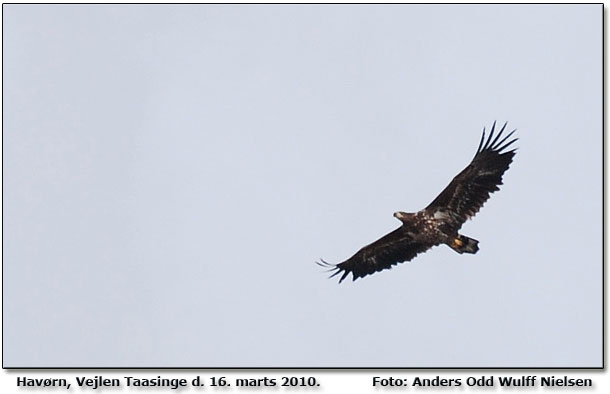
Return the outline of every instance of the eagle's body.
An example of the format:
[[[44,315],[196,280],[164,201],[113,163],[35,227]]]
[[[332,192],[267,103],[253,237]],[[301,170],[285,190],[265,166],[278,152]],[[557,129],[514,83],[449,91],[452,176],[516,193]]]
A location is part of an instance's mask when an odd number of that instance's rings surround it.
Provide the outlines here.
[[[498,186],[502,184],[502,177],[512,161],[516,149],[503,151],[518,139],[507,141],[515,130],[501,139],[506,123],[494,139],[495,121],[488,138],[485,142],[485,129],[475,156],[469,165],[453,179],[451,183],[424,209],[415,213],[396,212],[394,216],[402,222],[402,226],[369,245],[362,248],[353,256],[340,264],[332,265],[322,260],[321,265],[330,266],[336,271],[332,276],[342,273],[341,283],[351,271],[354,280],[410,260],[436,245],[445,244],[459,253],[476,253],[479,249],[477,240],[462,235],[457,232],[467,219],[472,218],[479,210],[493,192],[499,190]]]

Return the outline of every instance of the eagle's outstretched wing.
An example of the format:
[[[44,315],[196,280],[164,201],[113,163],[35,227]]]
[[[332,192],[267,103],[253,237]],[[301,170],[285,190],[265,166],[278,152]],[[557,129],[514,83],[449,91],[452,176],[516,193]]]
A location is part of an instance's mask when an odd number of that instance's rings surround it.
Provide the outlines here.
[[[336,271],[330,277],[343,273],[338,283],[341,283],[351,272],[354,280],[382,270],[391,268],[393,265],[413,259],[418,254],[424,252],[435,245],[415,241],[402,226],[369,245],[362,248],[353,256],[344,262],[334,265],[321,260],[318,264],[325,267],[331,267],[331,271]]]
[[[516,148],[505,152],[505,149],[515,142],[516,138],[506,142],[511,137],[515,129],[502,139],[502,134],[506,127],[506,122],[494,139],[494,134],[496,123],[494,122],[489,136],[485,142],[485,128],[483,133],[479,147],[471,163],[451,181],[449,185],[430,203],[426,210],[433,211],[443,210],[460,226],[468,219],[474,216],[488,199],[491,193],[498,190],[502,182],[502,177],[512,161]]]

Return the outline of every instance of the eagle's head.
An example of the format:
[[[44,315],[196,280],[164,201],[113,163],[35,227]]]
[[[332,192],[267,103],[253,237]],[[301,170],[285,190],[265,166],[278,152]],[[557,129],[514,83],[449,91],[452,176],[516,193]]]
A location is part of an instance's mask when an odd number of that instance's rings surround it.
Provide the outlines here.
[[[398,211],[393,214],[393,216],[402,222],[405,223],[411,219],[414,215],[413,213],[409,213]]]

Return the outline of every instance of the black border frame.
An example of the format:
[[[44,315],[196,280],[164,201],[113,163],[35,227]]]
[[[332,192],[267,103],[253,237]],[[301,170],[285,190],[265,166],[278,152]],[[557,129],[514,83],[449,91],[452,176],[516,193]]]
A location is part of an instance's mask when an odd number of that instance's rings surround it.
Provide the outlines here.
[[[605,99],[606,84],[605,75],[606,58],[605,43],[605,4],[600,2],[566,3],[515,2],[481,3],[464,2],[460,3],[445,3],[441,2],[427,3],[414,2],[410,3],[331,3],[322,3],[318,2],[306,3],[293,2],[271,3],[244,3],[240,2],[228,3],[133,3],[105,2],[83,3],[39,3],[35,2],[27,3],[15,3],[7,2],[2,4],[2,40],[4,44],[4,5],[13,5],[139,5],[146,6],[155,5],[171,5],[175,6],[186,5],[349,5],[490,5],[542,5],[551,6],[574,5],[600,5],[602,9],[602,92],[602,240],[602,367],[596,367],[160,367],[156,366],[150,367],[5,367],[4,362],[4,346],[2,348],[2,369],[10,372],[37,372],[41,370],[63,371],[74,370],[89,371],[93,370],[116,371],[190,371],[194,370],[215,371],[255,371],[259,372],[292,371],[305,371],[318,372],[323,371],[338,372],[361,371],[472,371],[561,371],[585,371],[600,372],[606,369],[606,321],[605,306],[606,292],[605,281],[606,275],[605,266],[606,258],[605,205],[606,189],[605,174],[606,162],[605,139],[606,123],[605,110],[606,106]],[[4,236],[2,242],[2,313],[4,321]],[[4,88],[2,90],[2,130],[4,130]],[[4,135],[2,131],[2,163],[4,163]],[[2,171],[2,190],[4,189],[4,165]],[[2,231],[4,235],[5,229],[2,213]],[[4,81],[4,64],[2,64],[2,81]],[[2,191],[2,205],[4,210],[4,196]],[[4,45],[2,45],[2,54],[4,60]],[[4,333],[1,340],[4,345]]]

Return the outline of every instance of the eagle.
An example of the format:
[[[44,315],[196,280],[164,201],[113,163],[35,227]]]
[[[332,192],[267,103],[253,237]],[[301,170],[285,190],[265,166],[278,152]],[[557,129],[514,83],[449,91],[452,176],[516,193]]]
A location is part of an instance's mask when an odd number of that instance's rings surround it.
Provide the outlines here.
[[[507,123],[496,133],[495,120],[486,140],[484,127],[477,151],[469,165],[455,177],[443,191],[425,208],[416,213],[396,212],[392,215],[402,222],[401,226],[378,240],[362,248],[350,258],[339,264],[331,264],[322,259],[317,264],[330,268],[331,278],[342,273],[339,284],[351,273],[353,280],[390,268],[399,263],[410,261],[420,254],[437,245],[444,244],[460,254],[466,253],[475,254],[479,249],[477,240],[458,233],[465,221],[472,218],[480,209],[488,199],[491,193],[498,191],[502,181],[503,175],[510,166],[517,149],[506,150],[518,139],[509,140],[517,129],[503,136]]]

